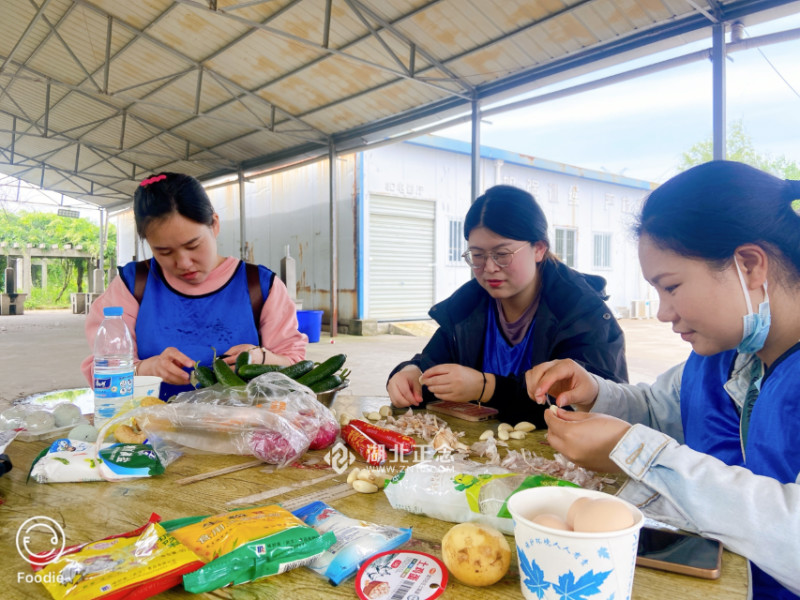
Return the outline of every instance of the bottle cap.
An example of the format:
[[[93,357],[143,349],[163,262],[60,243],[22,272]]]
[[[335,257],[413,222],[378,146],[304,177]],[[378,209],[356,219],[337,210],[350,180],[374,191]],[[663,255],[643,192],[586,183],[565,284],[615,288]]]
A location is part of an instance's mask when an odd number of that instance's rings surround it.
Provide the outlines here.
[[[111,306],[109,307],[104,307],[103,312],[104,316],[123,316],[123,308],[116,306]]]

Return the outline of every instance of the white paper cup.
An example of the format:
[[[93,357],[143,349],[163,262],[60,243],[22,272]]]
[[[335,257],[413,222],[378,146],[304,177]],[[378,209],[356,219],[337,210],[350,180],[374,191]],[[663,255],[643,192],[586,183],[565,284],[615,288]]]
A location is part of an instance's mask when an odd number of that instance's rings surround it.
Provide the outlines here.
[[[623,599],[630,598],[633,580],[640,528],[643,523],[643,515],[637,508],[620,499],[634,515],[634,525],[622,530],[606,532],[578,532],[558,530],[533,523],[532,519],[543,513],[551,513],[565,519],[571,503],[579,497],[608,498],[613,496],[605,493],[577,488],[552,486],[527,489],[512,495],[508,502],[508,509],[512,516],[519,563],[522,594],[528,600],[553,600],[569,596],[569,591],[593,590],[593,597]]]
[[[155,376],[134,376],[134,390],[133,397],[134,403],[137,407],[143,398],[149,396],[159,397],[162,378]]]

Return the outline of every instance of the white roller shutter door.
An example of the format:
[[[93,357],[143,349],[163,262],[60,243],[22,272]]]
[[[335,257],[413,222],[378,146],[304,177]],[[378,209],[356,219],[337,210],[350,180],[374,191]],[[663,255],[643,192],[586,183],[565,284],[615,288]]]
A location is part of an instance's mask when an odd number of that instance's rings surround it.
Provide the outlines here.
[[[382,320],[408,320],[428,318],[427,314],[433,303],[434,291],[435,248],[435,201],[426,200],[377,196],[370,196],[369,220],[369,259],[367,279],[368,299],[368,318]]]

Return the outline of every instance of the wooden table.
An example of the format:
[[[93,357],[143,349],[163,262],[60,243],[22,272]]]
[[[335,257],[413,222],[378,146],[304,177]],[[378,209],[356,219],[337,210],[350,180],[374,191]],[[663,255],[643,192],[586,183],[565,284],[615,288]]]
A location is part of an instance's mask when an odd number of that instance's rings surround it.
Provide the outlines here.
[[[194,515],[222,513],[230,509],[229,501],[297,482],[303,482],[333,473],[332,469],[286,467],[269,474],[267,466],[250,468],[185,485],[175,484],[180,479],[221,468],[252,461],[252,457],[213,455],[185,455],[169,466],[162,476],[116,483],[110,482],[46,484],[25,481],[32,460],[49,442],[15,442],[6,449],[15,469],[0,478],[0,527],[3,541],[4,559],[0,565],[3,598],[50,598],[41,584],[24,580],[32,571],[15,549],[17,530],[26,519],[36,516],[48,516],[62,524],[68,544],[81,543],[140,527],[154,511],[165,520]],[[652,600],[677,598],[704,600],[746,598],[746,563],[742,557],[726,551],[723,556],[722,577],[711,581],[636,567],[632,598]],[[373,522],[413,528],[413,539],[403,547],[420,550],[441,557],[440,540],[453,524],[393,509],[383,493],[366,495],[355,494],[330,502],[343,513]],[[301,568],[278,576],[201,595],[206,598],[306,600],[325,598],[356,598],[352,578],[335,587],[307,569]],[[442,598],[476,599],[493,598],[522,598],[515,555],[509,572],[500,582],[488,588],[473,588],[460,583],[452,577]],[[344,474],[272,498],[259,504],[272,504],[313,493],[320,493],[346,481]],[[511,442],[511,448],[526,447],[541,455],[552,456],[552,449],[543,442],[543,432],[533,432],[524,440]],[[472,423],[450,418],[453,431],[466,431],[465,440],[471,444],[486,427],[496,426],[497,422]],[[177,587],[159,596],[163,598],[197,598]],[[322,463],[325,450],[307,453],[303,461]]]

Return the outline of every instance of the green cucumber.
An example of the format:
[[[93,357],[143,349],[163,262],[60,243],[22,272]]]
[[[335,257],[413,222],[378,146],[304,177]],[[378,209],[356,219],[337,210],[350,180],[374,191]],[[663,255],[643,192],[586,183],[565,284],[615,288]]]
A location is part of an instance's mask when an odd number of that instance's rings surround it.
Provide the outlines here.
[[[196,365],[190,376],[190,381],[195,387],[206,388],[211,386],[217,383],[216,376],[211,368],[204,366]]]
[[[227,387],[246,386],[246,382],[236,375],[228,364],[221,358],[216,358],[213,363],[213,370],[218,382]]]
[[[334,374],[329,376],[324,379],[313,384],[309,386],[312,391],[318,394],[332,389],[337,387],[343,383],[343,379],[338,375]]]
[[[304,360],[294,364],[283,368],[278,371],[296,380],[310,371],[314,368],[314,363],[310,360]]]
[[[244,351],[239,353],[236,360],[235,365],[235,371],[238,375],[240,372],[242,367],[249,364],[249,358],[250,360],[249,352]]]
[[[279,365],[246,364],[239,368],[237,375],[245,380],[249,380],[268,372],[273,372],[281,370],[283,367]]]
[[[299,378],[298,382],[310,387],[314,384],[339,371],[346,361],[346,354],[338,354],[331,357],[306,374]]]

